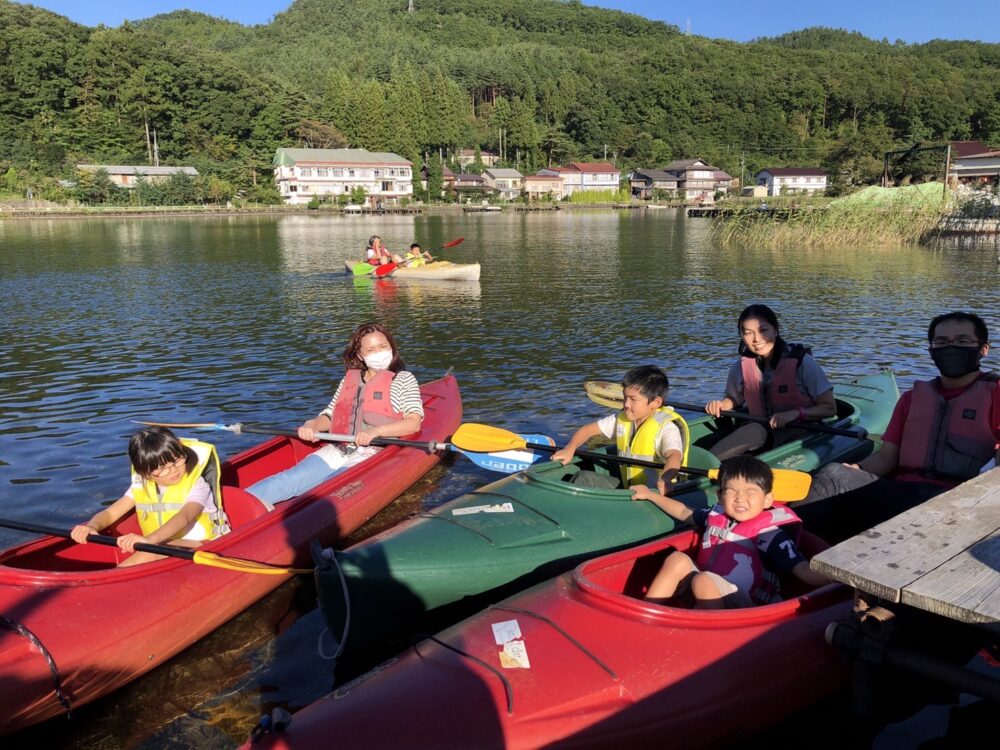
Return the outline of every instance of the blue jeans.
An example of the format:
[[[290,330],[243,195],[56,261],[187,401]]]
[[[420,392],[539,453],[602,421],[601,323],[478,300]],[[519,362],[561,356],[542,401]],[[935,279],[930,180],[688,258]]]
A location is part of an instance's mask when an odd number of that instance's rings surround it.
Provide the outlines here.
[[[332,469],[323,459],[310,454],[293,467],[264,479],[247,488],[247,492],[265,503],[273,505],[297,496],[321,483],[344,470],[344,468]]]

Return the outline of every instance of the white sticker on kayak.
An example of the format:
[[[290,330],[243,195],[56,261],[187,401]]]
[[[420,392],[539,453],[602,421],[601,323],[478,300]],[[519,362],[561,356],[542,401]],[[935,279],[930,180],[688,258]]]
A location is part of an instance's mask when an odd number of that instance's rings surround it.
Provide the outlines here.
[[[507,668],[519,668],[526,669],[530,668],[530,662],[527,655],[524,641],[520,640],[514,640],[505,643],[503,649],[500,653],[500,662],[502,667]]]
[[[495,639],[497,645],[503,645],[509,642],[522,637],[518,621],[516,620],[511,620],[491,624]]]
[[[463,515],[481,513],[513,513],[514,509],[512,503],[506,502],[501,504],[472,506],[461,508],[452,509],[452,515]]]

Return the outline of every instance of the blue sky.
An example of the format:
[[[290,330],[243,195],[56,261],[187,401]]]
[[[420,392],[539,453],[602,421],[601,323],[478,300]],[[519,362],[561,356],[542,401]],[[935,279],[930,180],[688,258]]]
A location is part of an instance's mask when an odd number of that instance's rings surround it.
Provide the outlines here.
[[[818,2],[814,0],[767,0],[763,3],[740,0],[689,1],[663,0],[586,0],[586,4],[618,9],[667,22],[698,35],[742,41],[762,36],[771,36],[810,26],[826,26],[858,31],[871,38],[920,42],[936,38],[1000,42],[1000,0],[967,0],[956,5],[938,0],[842,0],[838,2]],[[126,19],[135,20],[181,8],[199,11],[247,24],[267,23],[277,13],[287,8],[292,0],[77,0],[34,0],[32,4],[51,10],[88,26],[105,25],[116,26]]]

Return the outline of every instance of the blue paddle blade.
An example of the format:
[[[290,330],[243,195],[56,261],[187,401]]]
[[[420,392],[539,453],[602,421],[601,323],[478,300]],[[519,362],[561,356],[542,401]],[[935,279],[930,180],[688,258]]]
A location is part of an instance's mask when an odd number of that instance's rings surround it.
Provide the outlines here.
[[[510,474],[525,470],[533,463],[545,458],[550,454],[537,453],[528,449],[520,449],[491,453],[481,453],[461,450],[452,445],[451,449],[464,455],[480,468],[501,473]],[[537,434],[522,434],[517,436],[528,443],[544,443],[554,446],[554,441],[548,436]]]

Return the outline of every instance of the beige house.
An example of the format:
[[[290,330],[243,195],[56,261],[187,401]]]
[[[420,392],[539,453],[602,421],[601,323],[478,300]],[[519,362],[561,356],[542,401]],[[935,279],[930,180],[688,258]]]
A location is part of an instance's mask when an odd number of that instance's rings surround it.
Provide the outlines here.
[[[369,151],[365,149],[334,149],[278,148],[273,161],[275,182],[284,200],[291,205],[307,203],[314,197],[329,198],[350,193],[360,186],[366,191],[367,201],[370,206],[398,204],[401,198],[410,198],[413,194],[412,180],[413,176],[412,163],[395,153]]]
[[[530,175],[523,178],[524,190],[529,200],[537,200],[547,195],[553,200],[561,200],[563,196],[563,182],[560,177],[547,175]]]
[[[174,174],[183,174],[193,177],[198,176],[198,172],[194,167],[166,166],[97,165],[89,164],[76,164],[77,171],[94,172],[105,171],[112,182],[118,186],[129,189],[134,188],[139,180],[151,183],[168,181]]]
[[[824,170],[816,168],[786,167],[765,169],[756,174],[755,181],[758,186],[766,186],[768,196],[776,196],[784,194],[821,193],[827,189],[827,175]]]
[[[484,171],[483,178],[487,189],[493,190],[506,200],[511,200],[520,196],[523,186],[524,176],[515,169],[503,168],[491,168]]]

